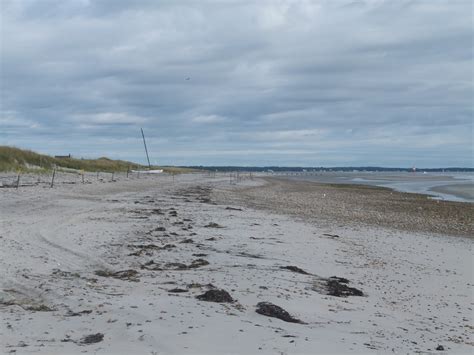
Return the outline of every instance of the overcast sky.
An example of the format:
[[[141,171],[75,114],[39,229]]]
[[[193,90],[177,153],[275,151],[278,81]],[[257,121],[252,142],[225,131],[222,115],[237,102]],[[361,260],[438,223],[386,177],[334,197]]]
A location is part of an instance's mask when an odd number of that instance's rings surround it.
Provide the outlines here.
[[[145,129],[152,163],[182,165],[269,165],[302,166],[375,165],[393,167],[473,166],[473,6],[471,0],[278,1],[264,1],[52,0],[1,0],[1,78],[0,144],[12,145],[51,154],[69,154],[86,157],[104,156],[146,162],[139,127]]]

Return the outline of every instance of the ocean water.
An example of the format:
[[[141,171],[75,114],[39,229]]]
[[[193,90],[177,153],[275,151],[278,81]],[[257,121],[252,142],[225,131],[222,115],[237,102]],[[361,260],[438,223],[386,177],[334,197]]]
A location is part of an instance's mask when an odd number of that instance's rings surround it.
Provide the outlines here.
[[[386,187],[396,191],[423,194],[428,195],[435,199],[466,202],[474,203],[474,174],[470,173],[451,173],[395,172],[315,172],[313,173],[304,173],[300,175],[282,175],[290,179],[294,179],[327,183],[358,184]]]

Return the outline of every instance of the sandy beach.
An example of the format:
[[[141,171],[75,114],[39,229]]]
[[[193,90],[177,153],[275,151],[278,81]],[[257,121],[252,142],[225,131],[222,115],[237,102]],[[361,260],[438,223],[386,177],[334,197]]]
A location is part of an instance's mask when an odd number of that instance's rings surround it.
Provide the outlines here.
[[[0,287],[2,353],[76,354],[81,353],[116,354],[178,354],[401,353],[473,353],[473,311],[472,204],[430,200],[420,195],[396,193],[383,188],[340,186],[262,178],[246,179],[230,185],[228,175],[185,174],[178,176],[117,176],[100,180],[91,175],[82,182],[73,179],[50,188],[47,182],[0,189],[0,268],[3,276]]]

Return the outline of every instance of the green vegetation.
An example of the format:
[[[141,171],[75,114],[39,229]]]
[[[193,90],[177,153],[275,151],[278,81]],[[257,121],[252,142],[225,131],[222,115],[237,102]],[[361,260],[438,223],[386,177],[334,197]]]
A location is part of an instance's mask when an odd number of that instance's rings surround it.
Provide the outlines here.
[[[60,170],[73,172],[76,170],[82,170],[92,172],[100,171],[103,172],[125,172],[129,169],[137,169],[144,170],[148,167],[131,162],[120,160],[114,160],[103,157],[95,159],[57,158],[13,147],[5,146],[0,146],[0,171],[13,171],[43,173],[47,173],[52,170],[55,166]],[[191,173],[199,170],[198,169],[174,167],[170,166],[164,167],[152,166],[152,169],[163,169],[164,173],[175,174]]]
[[[46,155],[36,153],[28,150],[24,150],[12,147],[4,146],[0,146],[0,171],[9,171],[36,172],[40,173],[49,171],[56,167],[61,169],[71,169],[89,171],[94,171],[115,172],[126,171],[130,168],[134,169],[138,168],[143,170],[143,166],[130,162],[119,160],[112,160],[107,158],[91,159],[56,158]]]

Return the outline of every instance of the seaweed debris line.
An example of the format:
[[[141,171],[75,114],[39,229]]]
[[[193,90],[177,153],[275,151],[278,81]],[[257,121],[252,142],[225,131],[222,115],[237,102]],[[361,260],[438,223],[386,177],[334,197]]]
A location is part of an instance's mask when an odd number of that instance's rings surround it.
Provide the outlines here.
[[[260,314],[265,316],[277,318],[286,322],[305,324],[301,320],[297,319],[290,315],[287,311],[280,307],[276,305],[269,302],[258,302],[256,312]]]

